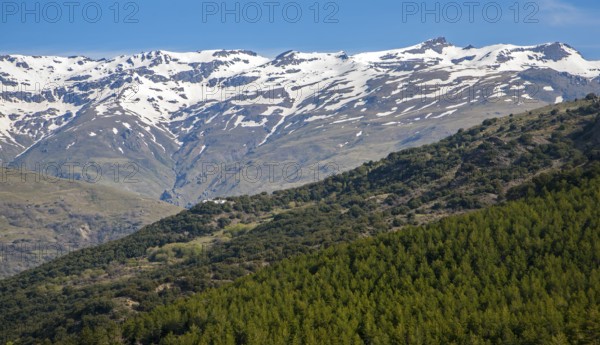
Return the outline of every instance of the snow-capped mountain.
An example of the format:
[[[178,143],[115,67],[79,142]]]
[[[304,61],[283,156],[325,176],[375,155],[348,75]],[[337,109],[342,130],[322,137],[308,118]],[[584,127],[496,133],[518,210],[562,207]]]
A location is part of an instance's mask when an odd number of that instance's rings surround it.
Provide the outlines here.
[[[600,61],[588,61],[566,44],[554,43],[532,46],[496,45],[482,48],[453,46],[441,37],[408,48],[351,55],[344,53],[305,53],[290,51],[269,59],[248,51],[206,51],[187,53],[157,51],[105,60],[94,60],[83,57],[41,57],[12,55],[0,57],[0,160],[33,169],[55,163],[78,163],[82,168],[72,170],[76,178],[84,178],[133,190],[185,206],[205,198],[270,190],[323,178],[326,174],[351,168],[367,160],[376,159],[401,148],[434,141],[463,127],[468,127],[487,118],[534,108],[600,91]],[[44,172],[66,175],[54,167]],[[90,174],[89,162],[97,163]],[[103,178],[97,177],[100,167]]]

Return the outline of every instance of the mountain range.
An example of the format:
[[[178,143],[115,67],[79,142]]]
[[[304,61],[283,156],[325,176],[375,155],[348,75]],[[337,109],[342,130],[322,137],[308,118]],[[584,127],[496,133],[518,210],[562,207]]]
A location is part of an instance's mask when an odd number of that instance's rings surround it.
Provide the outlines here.
[[[358,54],[285,52],[271,59],[246,50],[221,50],[184,53],[157,51],[97,60],[79,56],[65,57],[8,55],[0,57],[0,158],[5,166],[40,171],[44,174],[110,185],[182,206],[189,207],[202,200],[281,189],[319,180],[398,150],[433,142],[484,120],[581,97],[600,90],[600,61],[588,61],[572,47],[559,42],[534,46],[494,45],[486,47],[456,47],[440,37],[407,48]]]

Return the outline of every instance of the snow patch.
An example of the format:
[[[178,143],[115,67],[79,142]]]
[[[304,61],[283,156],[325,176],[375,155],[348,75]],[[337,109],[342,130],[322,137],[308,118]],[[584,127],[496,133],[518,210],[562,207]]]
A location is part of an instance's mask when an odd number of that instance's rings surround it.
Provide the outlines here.
[[[360,116],[358,117],[357,117],[346,119],[336,121],[332,122],[332,124],[336,124],[352,121],[358,120],[364,117],[365,116]]]
[[[432,117],[435,118],[437,118],[435,119],[441,118],[445,116],[451,115],[457,111],[459,109],[453,109],[455,110],[451,110],[443,113],[437,116]]]

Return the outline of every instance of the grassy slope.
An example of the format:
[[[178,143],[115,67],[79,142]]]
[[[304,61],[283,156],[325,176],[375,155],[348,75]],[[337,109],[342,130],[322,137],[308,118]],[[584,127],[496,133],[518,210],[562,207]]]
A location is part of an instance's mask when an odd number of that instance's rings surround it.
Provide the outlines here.
[[[0,183],[0,241],[3,245],[3,251],[0,257],[0,277],[5,277],[23,270],[37,266],[69,251],[103,243],[129,235],[143,226],[182,211],[181,208],[162,202],[153,200],[131,193],[95,184],[64,180],[36,180],[32,172],[28,172],[26,180],[18,171],[5,169],[0,172]]]

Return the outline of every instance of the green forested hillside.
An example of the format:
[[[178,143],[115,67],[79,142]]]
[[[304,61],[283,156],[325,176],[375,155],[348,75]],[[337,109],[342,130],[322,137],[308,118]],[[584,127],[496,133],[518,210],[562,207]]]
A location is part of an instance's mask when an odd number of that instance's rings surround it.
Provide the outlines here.
[[[533,112],[485,122],[480,126],[462,131],[438,143],[395,153],[380,161],[366,164],[356,169],[307,186],[274,193],[230,198],[223,204],[208,202],[149,226],[126,238],[76,252],[0,283],[0,324],[7,339],[18,340],[18,344],[35,344],[45,339],[65,344],[68,334],[86,334],[88,329],[103,329],[194,293],[228,284],[239,278],[290,257],[312,253],[348,242],[421,224],[428,224],[449,215],[463,213],[529,195],[538,189],[531,182],[535,176],[587,166],[599,159],[600,105],[596,96],[585,100],[547,107]],[[510,189],[525,184],[525,189]]]
[[[85,329],[79,341],[83,344],[99,344],[110,338],[130,344],[435,344],[598,344],[600,340],[600,182],[600,164],[591,173],[560,176],[556,180],[539,179],[526,198],[466,215],[449,217],[426,226],[405,228],[401,231],[334,247],[319,253],[290,259],[223,288],[213,289],[167,307],[161,307],[124,323],[122,338],[119,329],[104,331]]]

